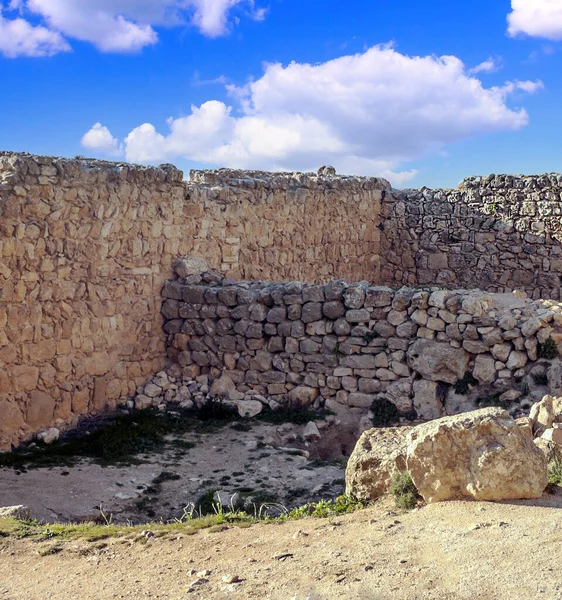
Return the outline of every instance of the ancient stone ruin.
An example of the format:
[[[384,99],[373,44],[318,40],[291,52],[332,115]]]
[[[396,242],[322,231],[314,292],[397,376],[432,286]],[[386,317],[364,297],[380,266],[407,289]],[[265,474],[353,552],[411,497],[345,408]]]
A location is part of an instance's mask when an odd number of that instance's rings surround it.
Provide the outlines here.
[[[556,358],[562,323],[560,296],[562,175],[531,177],[494,176],[466,179],[457,190],[395,190],[383,179],[339,176],[325,170],[318,174],[194,170],[189,181],[171,164],[156,168],[81,159],[70,160],[10,153],[0,153],[0,449],[7,450],[51,427],[71,427],[79,417],[137,402],[139,407],[166,402],[199,400],[189,383],[204,376],[210,387],[222,377],[222,395],[232,402],[280,403],[288,401],[326,407],[347,419],[367,419],[382,401],[394,405],[402,417],[429,419],[498,401],[523,410],[547,392],[561,388],[562,369]],[[176,259],[190,256],[204,259],[208,267],[193,268]],[[172,368],[173,380],[151,381],[154,375]]]

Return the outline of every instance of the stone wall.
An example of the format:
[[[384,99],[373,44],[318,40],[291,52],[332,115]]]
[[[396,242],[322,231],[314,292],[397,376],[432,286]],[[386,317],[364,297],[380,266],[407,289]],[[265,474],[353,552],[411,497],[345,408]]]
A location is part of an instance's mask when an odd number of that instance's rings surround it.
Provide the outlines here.
[[[532,298],[561,299],[562,247],[562,174],[551,174],[532,177],[497,175],[464,179],[458,190],[394,190],[384,196],[383,207],[381,253],[383,260],[380,282],[392,285],[437,285],[450,288],[461,287],[500,292],[523,289]]]
[[[356,281],[366,278],[377,281],[380,270],[380,231],[379,227],[380,201],[391,185],[379,178],[337,176],[296,173],[272,173],[221,169],[213,171],[191,171],[190,181],[185,183],[189,218],[182,227],[183,235],[195,238],[194,253],[208,259],[210,265],[233,278],[281,280],[297,279],[314,283],[324,282],[340,277]]]
[[[95,413],[133,396],[151,374],[165,366],[166,334],[162,331],[161,290],[177,257],[195,254],[232,279],[301,280],[318,284],[343,277],[352,282],[363,279],[397,288],[402,284],[477,287],[492,290],[524,289],[533,297],[560,298],[562,176],[473,178],[465,181],[458,190],[393,190],[384,179],[336,176],[329,167],[317,174],[221,170],[192,172],[190,181],[183,181],[183,174],[171,165],[152,168],[90,160],[71,160],[0,152],[0,449],[8,448],[48,425],[73,423],[81,415]],[[382,392],[396,380],[411,377],[402,335],[390,335],[388,352],[381,352],[374,369],[357,369],[338,363],[338,368],[351,369],[358,390],[346,390],[349,375],[329,374],[332,386],[321,384],[323,372],[314,359],[303,359],[304,370],[290,373],[319,373],[318,393],[326,400],[380,387]],[[338,331],[313,332],[310,344],[284,330],[273,338],[296,340],[314,348]],[[398,330],[435,331],[436,338],[445,333],[408,320],[388,326]],[[394,303],[394,295],[390,304],[349,310],[369,310],[369,324],[382,322],[381,311]],[[285,381],[264,382],[259,374],[257,384],[266,389],[279,384],[279,390],[295,385],[287,371]],[[358,351],[370,365],[381,336]],[[347,320],[347,312],[336,324],[350,323],[350,339],[361,338],[351,332],[367,324]],[[250,338],[248,352],[262,338]],[[264,321],[263,332],[276,324]]]
[[[562,305],[554,302],[532,301],[511,294],[402,288],[398,290],[361,283],[350,284],[338,279],[322,286],[298,283],[235,282],[215,272],[201,274],[184,269],[177,272],[188,276],[167,282],[163,288],[165,329],[168,336],[168,355],[180,367],[188,383],[204,373],[211,381],[222,380],[214,395],[223,392],[230,401],[245,402],[253,400],[328,408],[344,418],[361,417],[385,400],[395,405],[403,417],[431,419],[500,401],[516,411],[560,386],[561,367],[558,359],[552,360],[562,339]],[[150,397],[156,406],[163,400],[160,393],[151,387]],[[178,400],[189,400],[189,393]]]
[[[194,254],[206,257],[210,265],[221,269],[233,277],[304,278],[317,282],[338,274],[358,279],[366,272],[377,273],[379,236],[378,221],[379,201],[388,182],[376,179],[233,172],[195,172],[191,182],[184,182],[182,172],[170,165],[152,168],[90,160],[71,160],[0,152],[0,449],[7,449],[46,426],[74,423],[78,416],[98,412],[130,396],[154,372],[165,366],[166,349],[160,313],[162,283],[171,276],[171,264],[178,255]]]

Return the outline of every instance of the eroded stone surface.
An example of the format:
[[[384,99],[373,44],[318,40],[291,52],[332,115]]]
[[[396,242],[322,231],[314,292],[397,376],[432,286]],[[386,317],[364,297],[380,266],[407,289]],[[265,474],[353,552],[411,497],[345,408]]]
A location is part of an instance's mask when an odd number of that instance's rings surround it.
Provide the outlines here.
[[[509,415],[506,411],[496,408],[486,408],[462,415],[447,417],[415,427],[410,434],[407,455],[407,467],[418,490],[427,502],[461,499],[490,500],[502,500],[540,497],[548,482],[546,458]]]
[[[360,437],[348,462],[346,470],[346,493],[360,500],[367,501],[374,500],[387,492],[394,474],[406,470],[406,459],[407,437],[412,427],[391,427],[381,429],[377,428],[366,431]]]

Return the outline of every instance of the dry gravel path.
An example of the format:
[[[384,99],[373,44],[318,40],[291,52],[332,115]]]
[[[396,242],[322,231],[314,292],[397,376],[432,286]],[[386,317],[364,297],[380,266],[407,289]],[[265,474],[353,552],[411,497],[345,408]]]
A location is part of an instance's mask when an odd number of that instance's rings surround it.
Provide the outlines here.
[[[274,525],[258,525],[243,529],[233,528],[219,532],[203,531],[191,536],[175,535],[142,543],[116,539],[106,540],[107,546],[85,541],[68,541],[58,555],[39,556],[53,541],[39,542],[0,537],[0,600],[153,599],[200,599],[305,600],[343,599],[374,600],[471,600],[562,600],[562,578],[559,573],[562,556],[562,490],[539,501],[504,504],[455,502],[431,505],[409,513],[396,514],[387,499],[371,508],[337,519],[309,519]],[[202,583],[188,591],[197,571],[210,570]],[[237,584],[225,584],[222,577],[234,574],[243,580]]]

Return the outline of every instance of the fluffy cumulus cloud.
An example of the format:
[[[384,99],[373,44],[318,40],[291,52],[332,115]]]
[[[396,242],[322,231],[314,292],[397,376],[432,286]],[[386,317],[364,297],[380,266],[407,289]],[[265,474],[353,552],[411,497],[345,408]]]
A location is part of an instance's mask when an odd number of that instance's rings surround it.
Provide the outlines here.
[[[11,57],[23,55],[45,56],[69,49],[68,38],[92,43],[103,52],[133,52],[158,42],[157,28],[190,25],[197,27],[204,35],[214,37],[225,34],[229,28],[229,17],[233,8],[239,5],[251,17],[260,21],[264,16],[264,10],[256,7],[254,0],[0,0],[0,52]],[[30,38],[26,43],[21,36]],[[24,36],[25,31],[32,35]]]
[[[84,147],[97,153],[110,156],[120,156],[122,153],[122,147],[117,139],[112,136],[108,128],[104,126],[100,123],[96,123],[82,138],[81,143]]]
[[[562,40],[562,4],[561,0],[512,0],[512,11],[508,16],[508,32],[512,37],[521,34],[553,40]]]
[[[50,56],[62,52],[66,52],[71,49],[65,39],[58,33],[40,25],[34,26],[22,18],[9,19],[3,18],[0,6],[0,54],[10,58],[21,56],[41,57]]]
[[[464,64],[457,57],[412,57],[401,54],[390,46],[376,46],[360,54],[345,56],[317,65],[295,63],[266,65],[263,76],[243,87],[228,86],[232,106],[216,100],[192,107],[189,115],[167,120],[168,132],[160,133],[153,124],[146,123],[132,130],[124,139],[124,154],[131,162],[154,162],[174,160],[179,157],[202,163],[239,168],[310,170],[325,164],[333,164],[339,172],[384,175],[398,185],[412,177],[416,172],[400,170],[401,165],[446,145],[480,133],[520,129],[528,123],[526,110],[510,108],[506,103],[510,95],[532,93],[541,87],[541,82],[513,81],[499,87],[484,87],[480,80],[470,75]]]

